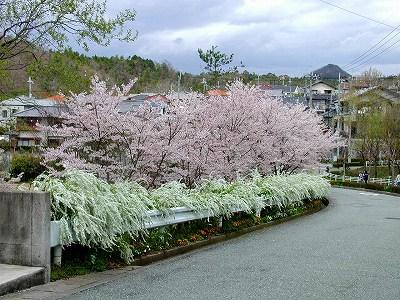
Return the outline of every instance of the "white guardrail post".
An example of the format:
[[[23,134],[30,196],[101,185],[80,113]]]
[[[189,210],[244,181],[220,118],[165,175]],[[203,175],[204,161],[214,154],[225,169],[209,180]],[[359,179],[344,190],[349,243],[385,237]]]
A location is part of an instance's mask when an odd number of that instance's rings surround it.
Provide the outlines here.
[[[50,245],[53,249],[52,254],[52,263],[55,264],[61,264],[62,250],[62,246],[60,240],[60,228],[61,222],[59,221],[51,221],[50,241]]]
[[[163,229],[166,226],[196,220],[213,217],[214,215],[210,214],[209,211],[204,210],[202,211],[195,211],[186,207],[179,207],[175,208],[172,208],[169,213],[163,215],[160,211],[156,210],[152,210],[147,213],[150,218],[150,220],[146,222],[144,228],[146,229],[159,228]],[[50,245],[53,249],[52,254],[52,263],[57,264],[61,264],[62,254],[62,244],[60,238],[60,229],[61,221],[51,221],[51,232]],[[219,226],[222,226],[222,222],[223,218],[221,216],[219,219]],[[242,210],[237,209],[233,209],[233,212],[238,212]]]

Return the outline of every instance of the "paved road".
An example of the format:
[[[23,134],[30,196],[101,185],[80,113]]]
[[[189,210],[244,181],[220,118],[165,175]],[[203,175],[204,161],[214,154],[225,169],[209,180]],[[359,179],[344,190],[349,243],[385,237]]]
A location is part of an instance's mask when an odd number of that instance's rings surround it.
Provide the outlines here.
[[[79,299],[207,299],[360,299],[400,299],[400,198],[397,197],[344,189],[333,189],[329,206],[319,213],[246,235],[240,238],[205,248],[192,253],[157,263],[137,270],[130,276],[63,298],[68,300]]]

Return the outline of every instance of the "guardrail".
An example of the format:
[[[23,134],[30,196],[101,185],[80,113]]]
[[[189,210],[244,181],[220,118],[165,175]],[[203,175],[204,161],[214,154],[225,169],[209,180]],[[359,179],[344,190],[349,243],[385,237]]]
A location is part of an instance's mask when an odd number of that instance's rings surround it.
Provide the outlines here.
[[[166,226],[196,220],[213,217],[216,217],[208,211],[204,210],[200,211],[196,211],[192,209],[185,207],[178,207],[170,209],[169,214],[164,214],[158,210],[154,210],[148,211],[148,216],[151,218],[143,224],[145,229],[162,228]],[[51,221],[51,229],[50,246],[53,248],[52,261],[55,264],[61,264],[62,254],[62,246],[60,238],[60,229],[61,221]],[[239,209],[234,209],[230,211],[233,213],[243,211]],[[219,223],[222,227],[222,217],[219,217]],[[256,215],[260,217],[260,211],[256,211]]]
[[[328,173],[327,172],[324,176],[329,178],[329,179],[337,181],[339,180],[343,181],[358,182],[364,182],[360,180],[359,177],[346,176]],[[374,183],[390,185],[392,184],[392,180],[391,177],[386,177],[388,178],[369,178],[368,181],[370,183]]]

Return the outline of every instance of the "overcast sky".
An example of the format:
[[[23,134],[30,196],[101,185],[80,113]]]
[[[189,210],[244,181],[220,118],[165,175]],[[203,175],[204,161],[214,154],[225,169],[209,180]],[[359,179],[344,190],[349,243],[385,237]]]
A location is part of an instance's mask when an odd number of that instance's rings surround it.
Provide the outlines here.
[[[126,57],[136,55],[159,62],[169,61],[176,70],[198,74],[203,71],[204,63],[200,60],[197,49],[201,48],[205,51],[214,46],[224,54],[234,54],[234,60],[231,66],[239,66],[242,60],[245,67],[238,70],[242,71],[245,69],[251,73],[262,74],[273,73],[277,75],[301,76],[330,63],[338,65],[354,76],[371,67],[379,70],[387,75],[400,74],[400,26],[400,0],[242,0],[117,0],[108,0],[108,10],[110,15],[127,8],[134,8],[137,13],[136,20],[128,25],[139,32],[138,40],[129,44],[114,43],[108,47],[92,47],[89,55],[113,56],[117,55]]]

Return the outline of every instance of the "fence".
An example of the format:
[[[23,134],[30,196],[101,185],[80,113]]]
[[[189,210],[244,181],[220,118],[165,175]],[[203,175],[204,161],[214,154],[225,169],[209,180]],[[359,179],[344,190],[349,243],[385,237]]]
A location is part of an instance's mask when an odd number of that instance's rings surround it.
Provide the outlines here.
[[[360,177],[339,175],[335,174],[328,173],[324,175],[324,176],[329,178],[330,180],[341,181],[360,182],[360,180],[359,178]],[[370,183],[374,183],[390,185],[392,184],[392,180],[390,176],[386,178],[369,178],[368,181]]]
[[[196,211],[192,209],[185,207],[178,207],[170,209],[170,214],[166,215],[157,210],[152,210],[148,212],[150,218],[144,225],[144,229],[161,228],[170,225],[196,220],[213,217],[215,216],[209,213],[211,212],[205,210],[201,211]],[[50,245],[53,249],[52,263],[56,264],[61,264],[62,254],[62,246],[60,238],[60,221],[51,221],[51,226]],[[239,209],[234,209],[230,211],[233,213],[243,211]],[[222,226],[222,217],[219,217],[220,226]],[[255,215],[260,216],[260,211],[257,211]]]

